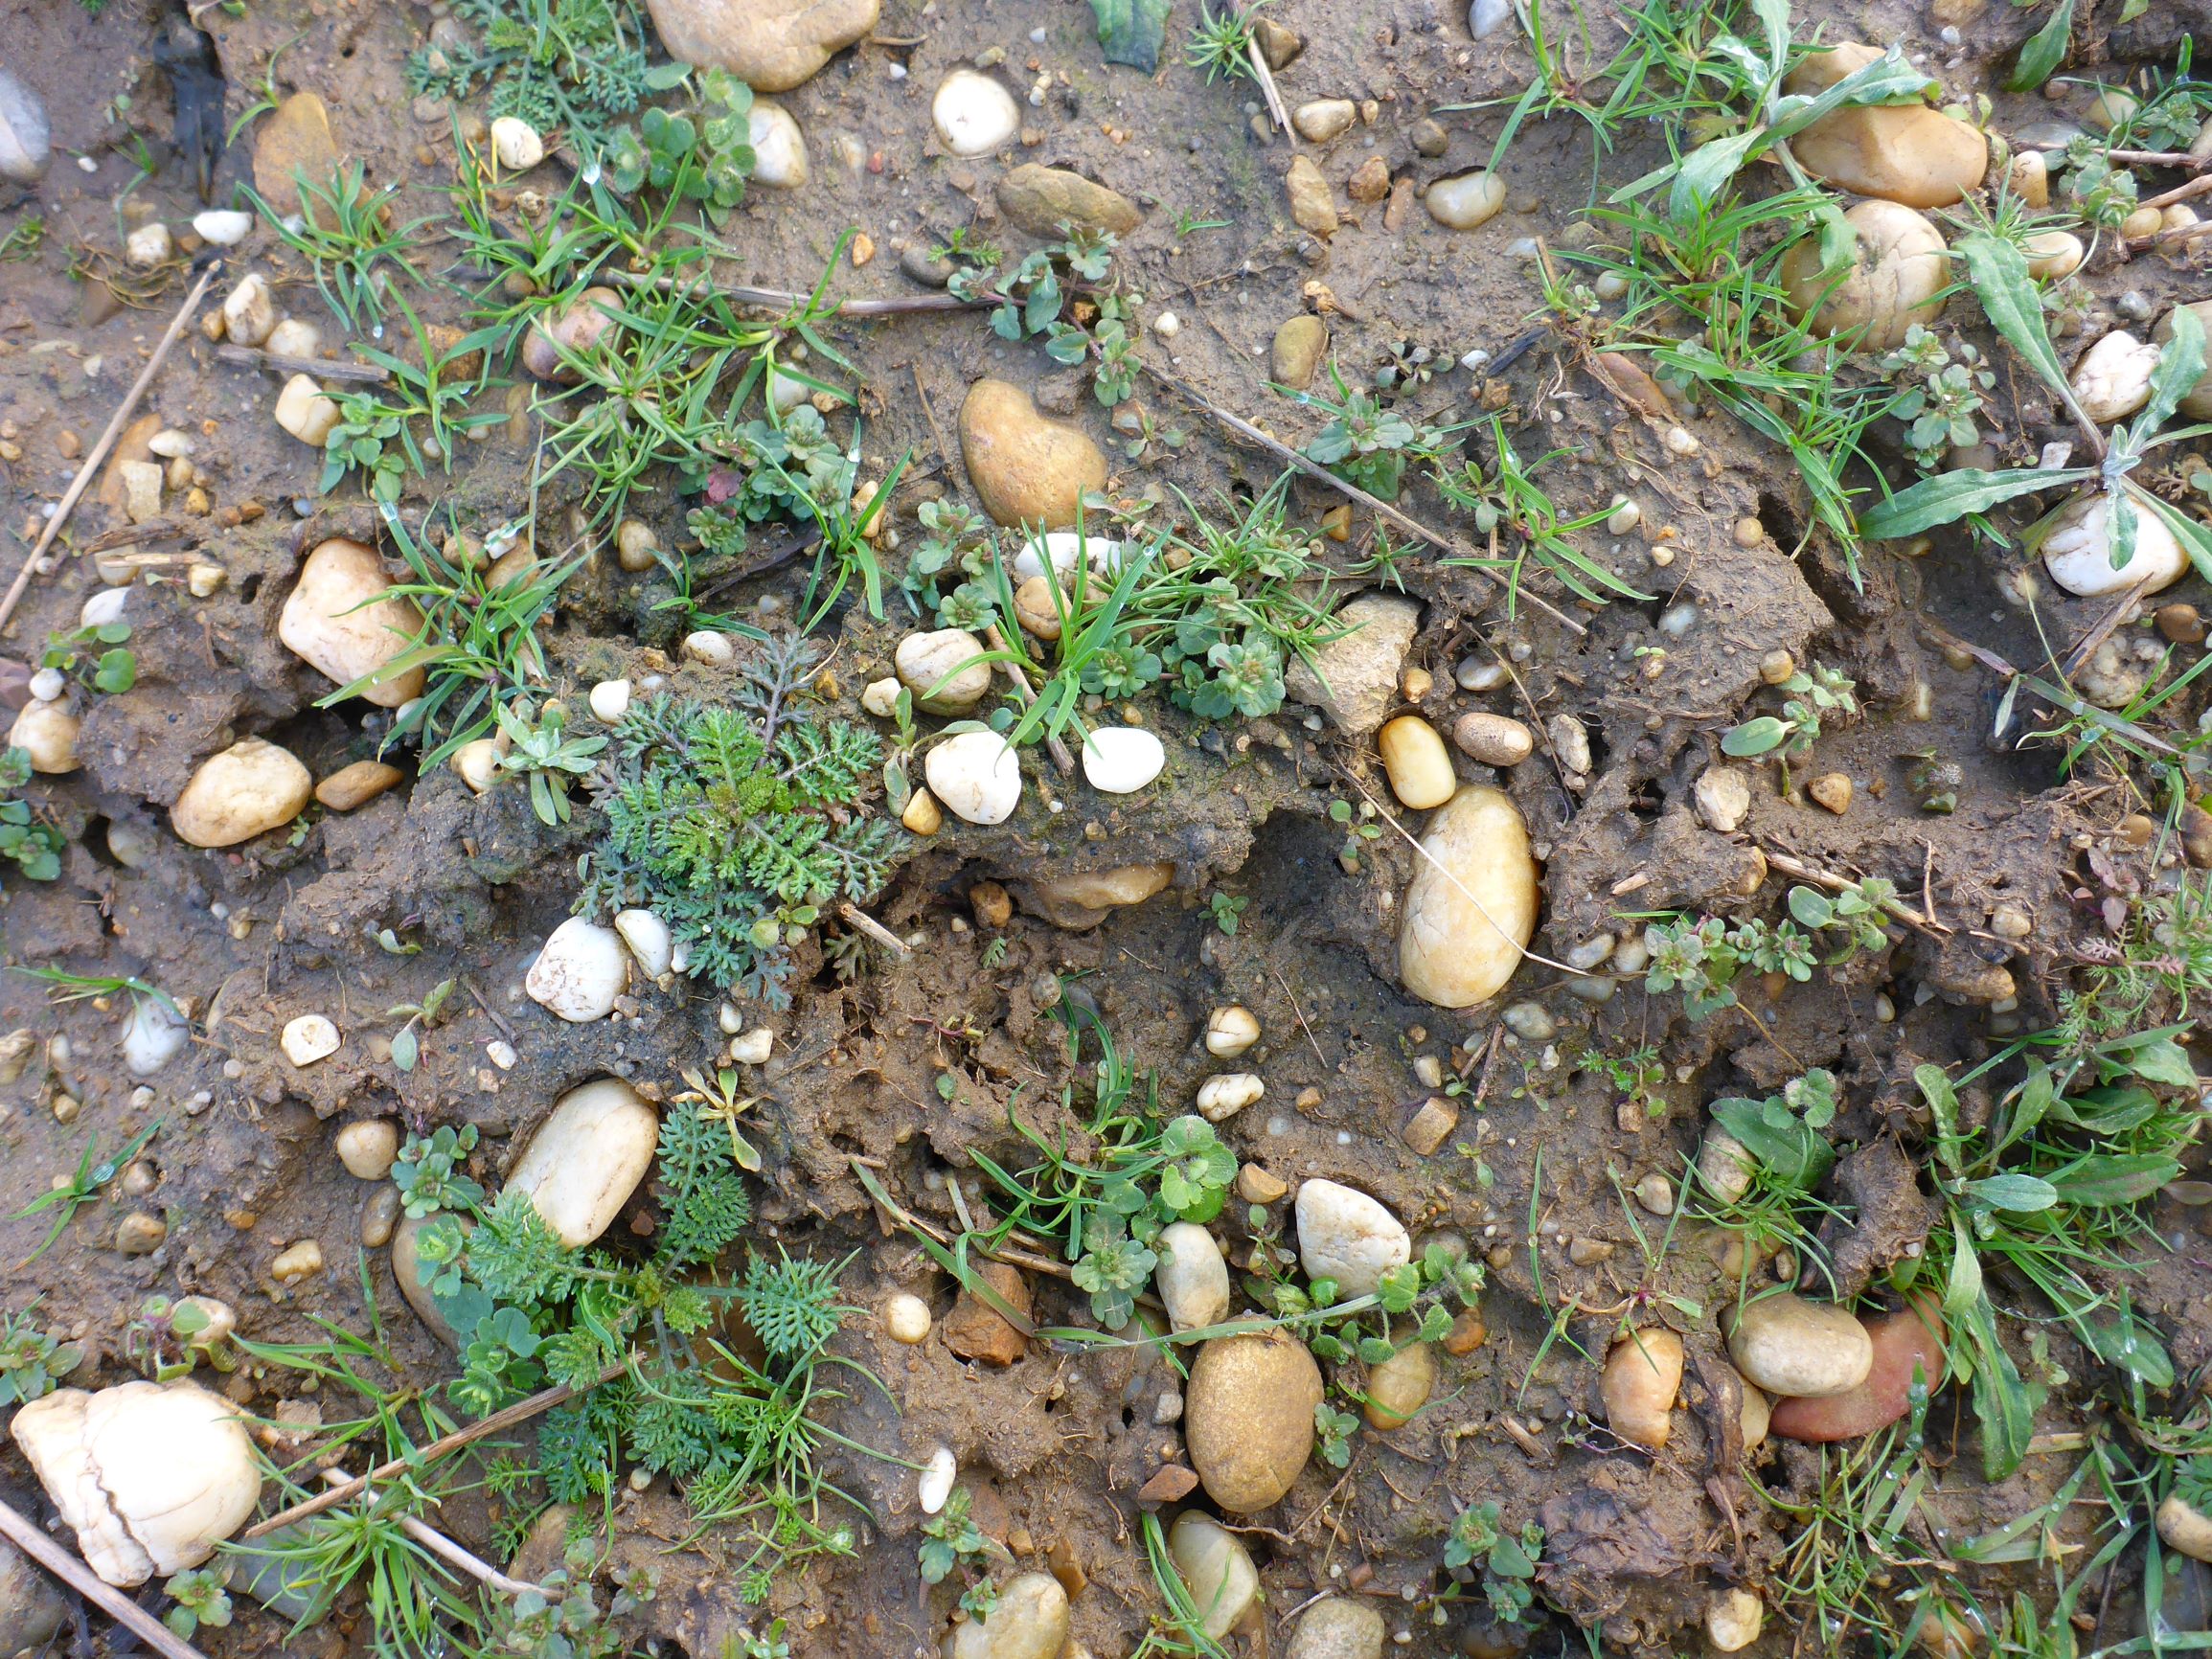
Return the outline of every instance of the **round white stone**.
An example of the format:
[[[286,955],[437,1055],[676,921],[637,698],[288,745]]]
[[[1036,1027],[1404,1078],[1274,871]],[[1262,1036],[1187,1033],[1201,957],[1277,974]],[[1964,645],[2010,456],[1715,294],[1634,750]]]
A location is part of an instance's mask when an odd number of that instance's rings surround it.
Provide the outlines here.
[[[1014,139],[1019,128],[1019,109],[1012,94],[997,81],[969,69],[957,69],[944,80],[933,101],[932,115],[939,136],[953,154],[964,157],[979,156],[998,149]]]
[[[787,190],[803,187],[809,175],[809,157],[801,128],[788,111],[777,103],[762,102],[755,103],[749,115],[749,141],[756,156],[753,181],[764,188]]]
[[[523,171],[535,167],[544,159],[545,148],[542,136],[528,123],[516,117],[509,116],[495,119],[490,125],[490,136],[494,151],[501,166],[510,171]]]
[[[599,682],[593,686],[588,698],[589,708],[594,717],[604,723],[613,724],[622,718],[629,706],[631,692],[630,682],[625,678]]]
[[[673,953],[673,936],[666,922],[650,911],[631,909],[617,913],[613,927],[650,979],[657,979],[671,971]]]
[[[925,760],[925,776],[930,790],[946,807],[967,823],[995,826],[1010,817],[1021,799],[1022,784],[1016,753],[998,733],[986,730],[962,733],[931,748]]]
[[[330,1019],[320,1014],[306,1014],[294,1018],[286,1024],[281,1034],[280,1043],[284,1053],[293,1065],[303,1067],[328,1057],[339,1048],[341,1040],[339,1031]]]
[[[627,982],[627,964],[622,940],[613,930],[574,916],[553,930],[526,977],[525,988],[531,997],[559,1018],[576,1024],[597,1020],[610,1013]]]
[[[1082,761],[1086,781],[1103,794],[1128,794],[1143,788],[1160,776],[1166,759],[1160,739],[1148,730],[1127,726],[1096,729],[1084,739]]]
[[[1389,1210],[1369,1194],[1326,1179],[1312,1178],[1300,1184],[1294,1206],[1301,1263],[1310,1279],[1334,1279],[1343,1298],[1375,1293],[1384,1273],[1410,1261],[1410,1236]]]
[[[196,215],[192,221],[193,231],[205,242],[218,246],[234,246],[242,241],[252,231],[254,221],[251,214],[236,210],[209,210]]]

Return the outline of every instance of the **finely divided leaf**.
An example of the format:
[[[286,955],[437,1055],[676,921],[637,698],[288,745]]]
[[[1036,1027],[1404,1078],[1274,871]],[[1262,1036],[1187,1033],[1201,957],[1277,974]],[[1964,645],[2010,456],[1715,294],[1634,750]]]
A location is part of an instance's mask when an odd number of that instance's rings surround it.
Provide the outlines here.
[[[1127,64],[1149,74],[1157,69],[1165,24],[1172,0],[1091,0],[1098,21],[1098,34],[1106,62]]]

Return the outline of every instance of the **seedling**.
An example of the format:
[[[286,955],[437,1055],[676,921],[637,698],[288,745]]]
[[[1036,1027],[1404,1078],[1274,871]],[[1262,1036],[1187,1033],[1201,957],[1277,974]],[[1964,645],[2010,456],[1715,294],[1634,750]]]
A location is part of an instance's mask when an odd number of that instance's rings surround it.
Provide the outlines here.
[[[35,1297],[20,1313],[0,1310],[0,1407],[26,1404],[53,1391],[83,1360],[81,1351],[44,1332],[33,1319],[40,1298]]]
[[[174,1604],[164,1616],[164,1623],[180,1638],[189,1642],[202,1625],[212,1628],[227,1627],[232,1620],[232,1605],[222,1574],[215,1569],[192,1569],[171,1576],[162,1587]]]
[[[1904,344],[1875,361],[1877,371],[1897,380],[1902,387],[1889,412],[1906,424],[1906,450],[1919,471],[1935,472],[1952,449],[1970,446],[1981,440],[1976,419],[1996,380],[1995,375],[1973,344],[1954,338],[1948,346],[1932,331],[1916,322],[1908,328]]]
[[[1799,670],[1779,685],[1787,696],[1780,716],[1758,716],[1732,728],[1722,736],[1722,750],[1731,757],[1746,759],[1776,752],[1783,763],[1809,753],[1821,735],[1823,715],[1856,717],[1859,711],[1854,680],[1815,663],[1810,672]]]
[[[1224,936],[1234,937],[1239,930],[1243,914],[1249,904],[1249,897],[1232,895],[1222,891],[1216,891],[1208,896],[1208,906],[1218,928]]]
[[[10,1217],[17,1220],[57,1206],[59,1211],[46,1238],[18,1266],[27,1266],[57,1240],[80,1209],[99,1199],[101,1190],[149,1143],[162,1126],[163,1120],[157,1120],[129,1139],[117,1153],[101,1158],[97,1132],[89,1138],[75,1173],[62,1184],[39,1194]]]
[[[396,184],[372,191],[365,186],[363,164],[357,161],[340,168],[330,180],[318,180],[294,171],[302,210],[296,217],[284,216],[251,187],[243,187],[245,194],[285,245],[313,264],[317,287],[334,315],[352,331],[367,326],[380,333],[394,272],[421,281],[407,250],[421,240],[427,217],[400,223],[394,210],[401,190]]]
[[[990,1574],[992,1560],[1005,1552],[977,1526],[971,1515],[972,1496],[965,1487],[954,1487],[940,1513],[922,1522],[923,1541],[919,1547],[920,1571],[924,1583],[938,1584],[958,1569],[965,1583],[959,1605],[973,1618],[986,1617],[998,1599]]]
[[[606,747],[608,739],[604,735],[570,736],[564,732],[565,716],[557,705],[549,703],[533,723],[518,712],[519,705],[500,705],[494,713],[512,746],[498,761],[502,770],[528,777],[532,807],[539,820],[550,827],[566,823],[570,820],[569,791],[572,779],[584,776],[594,768],[594,757]]]
[[[1219,80],[1255,77],[1251,57],[1254,47],[1248,11],[1226,0],[1218,11],[1209,1],[1201,5],[1199,20],[1193,26],[1187,41],[1186,57],[1190,66],[1204,73],[1209,85]]]
[[[386,1018],[404,1017],[405,1022],[391,1039],[391,1056],[394,1063],[401,1073],[411,1073],[419,1059],[420,1040],[417,1031],[433,1029],[440,1021],[445,1004],[459,981],[449,977],[436,985],[421,1004],[399,1004],[387,1010]]]
[[[1454,1522],[1444,1548],[1444,1567],[1462,1580],[1478,1578],[1494,1616],[1502,1624],[1518,1625],[1534,1606],[1534,1579],[1544,1542],[1544,1530],[1535,1522],[1526,1523],[1516,1534],[1504,1529],[1498,1504],[1487,1501],[1465,1508]]]
[[[39,819],[32,803],[15,798],[11,792],[25,786],[34,776],[29,754],[18,746],[0,750],[0,863],[12,864],[27,880],[53,881],[60,875],[61,857],[70,842],[57,826]]]
[[[127,691],[136,683],[135,654],[123,647],[132,634],[129,624],[113,621],[51,635],[41,660],[41,667],[56,669],[94,690],[114,695]],[[94,655],[97,647],[109,647]]]

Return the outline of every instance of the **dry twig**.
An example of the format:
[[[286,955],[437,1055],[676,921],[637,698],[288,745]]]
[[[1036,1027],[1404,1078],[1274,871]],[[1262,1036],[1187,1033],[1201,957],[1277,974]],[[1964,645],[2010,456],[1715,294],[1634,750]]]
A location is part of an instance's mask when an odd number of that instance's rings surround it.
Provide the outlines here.
[[[0,1501],[0,1532],[44,1568],[65,1581],[72,1588],[104,1611],[164,1659],[206,1659],[199,1649],[177,1637],[163,1624],[91,1571],[82,1561],[50,1538],[43,1531],[12,1508]]]

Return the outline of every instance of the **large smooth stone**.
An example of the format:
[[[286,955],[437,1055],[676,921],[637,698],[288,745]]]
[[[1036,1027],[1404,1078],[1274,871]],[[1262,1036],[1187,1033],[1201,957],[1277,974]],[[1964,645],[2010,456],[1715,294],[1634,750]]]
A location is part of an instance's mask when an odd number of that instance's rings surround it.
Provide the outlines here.
[[[1535,931],[1540,900],[1540,876],[1518,808],[1505,792],[1484,785],[1468,785],[1433,814],[1420,843],[1423,852],[1406,894],[1400,936],[1400,976],[1407,991],[1442,1008],[1467,1008],[1496,995],[1510,982]]]
[[[212,849],[237,845],[290,822],[306,807],[311,795],[312,778],[305,765],[285,749],[258,738],[246,738],[202,762],[171,810],[172,829],[189,845]]]
[[[1140,209],[1120,193],[1069,170],[1028,162],[1001,177],[994,188],[999,208],[1008,219],[1033,237],[1053,240],[1066,234],[1064,227],[1126,236],[1141,224]]]
[[[575,1248],[593,1242],[612,1221],[650,1167],[657,1143],[659,1121],[653,1107],[621,1078],[601,1078],[564,1094],[508,1175],[507,1187],[525,1192],[563,1244]]]
[[[1310,1280],[1327,1278],[1337,1283],[1339,1300],[1371,1294],[1379,1288],[1384,1273],[1410,1261],[1411,1246],[1408,1232],[1388,1208],[1369,1194],[1336,1182],[1315,1177],[1300,1184],[1293,1206],[1301,1264]]]
[[[1207,1638],[1219,1642],[1242,1618],[1259,1596],[1259,1572],[1242,1539],[1202,1511],[1187,1511],[1175,1520],[1169,1534],[1168,1552],[1198,1615],[1200,1627]]]
[[[1026,1573],[1014,1578],[1000,1587],[997,1601],[986,1616],[959,1625],[946,1644],[946,1659],[1060,1659],[1068,1644],[1071,1612],[1066,1591],[1052,1575],[1041,1573]]]
[[[194,1383],[180,1380],[163,1384],[136,1380],[92,1393],[66,1387],[17,1409],[10,1428],[66,1524],[74,1530],[87,1564],[106,1582],[127,1588],[198,1565],[253,1513],[262,1485],[260,1468],[238,1407]]]
[[[879,20],[880,0],[647,0],[652,20],[669,56],[688,64],[726,69],[758,92],[774,93],[796,87],[814,76],[835,53],[870,33]]]
[[[1040,416],[1028,394],[1006,382],[989,378],[977,381],[966,397],[959,417],[960,443],[970,482],[992,520],[1002,525],[1062,530],[1074,527],[1083,494],[1106,489],[1106,467],[1104,452],[1078,427]]]
[[[1823,1443],[1853,1439],[1878,1430],[1903,1418],[1909,1409],[1909,1392],[1917,1365],[1932,1393],[1945,1378],[1944,1336],[1938,1303],[1927,1297],[1926,1313],[1911,1307],[1890,1314],[1860,1320],[1873,1349],[1872,1366],[1866,1378],[1846,1393],[1827,1397],[1783,1398],[1772,1406],[1768,1424],[1771,1434],[1803,1442]]]
[[[1320,1371],[1305,1346],[1278,1331],[1214,1338],[1204,1343],[1193,1363],[1185,1394],[1185,1437],[1192,1463],[1209,1495],[1224,1511],[1246,1514],[1268,1507],[1286,1495],[1307,1465],[1315,1433],[1314,1413],[1324,1398]]]
[[[51,151],[51,129],[45,106],[35,92],[5,67],[0,67],[0,177],[24,186],[37,183],[47,169]]]
[[[941,803],[964,822],[987,826],[1000,824],[1013,814],[1021,798],[1022,783],[1016,753],[996,731],[963,732],[933,746],[924,758],[925,780],[930,790]]]
[[[342,687],[374,674],[379,677],[359,695],[375,705],[393,709],[421,694],[425,675],[420,667],[385,676],[378,671],[414,646],[423,626],[422,615],[408,598],[384,598],[393,585],[374,549],[356,541],[335,537],[317,546],[303,564],[298,582],[281,612],[278,630],[281,643]]]
[[[1177,1222],[1164,1228],[1153,1245],[1158,1258],[1154,1286],[1176,1332],[1199,1329],[1224,1321],[1230,1308],[1231,1289],[1227,1266],[1220,1248],[1205,1227],[1192,1222]]]
[[[1819,119],[1790,139],[1790,151],[1808,172],[1859,195],[1882,198],[1919,209],[1956,204],[1979,185],[1988,169],[1988,141],[1981,131],[1922,103],[1847,106]],[[1844,41],[1831,49],[1807,56],[1786,78],[1787,91],[1814,96],[1883,55],[1878,47]]]
[[[585,1023],[606,1017],[627,982],[627,959],[619,934],[581,917],[573,917],[560,923],[547,939],[524,980],[527,994],[558,1017],[572,1023]]]
[[[1857,235],[1852,263],[1838,275],[1823,271],[1818,236],[1806,236],[1785,257],[1780,272],[1790,307],[1799,318],[1811,313],[1811,330],[1824,336],[1852,335],[1861,351],[1887,351],[1903,343],[1912,324],[1930,325],[1942,314],[1950,271],[1948,251],[1940,230],[1921,214],[1892,202],[1873,200],[1857,203],[1843,216]]]
[[[2109,523],[2109,498],[2102,491],[2090,496],[2078,496],[2030,529],[2025,538],[2029,547],[2039,553],[2053,581],[2068,593],[2087,598],[2113,597],[2144,581],[2146,594],[2155,593],[2179,580],[2191,568],[2189,557],[2164,522],[2139,501],[2135,501],[2135,542],[2128,561],[2116,568],[2111,564]]]
[[[1730,1356],[1745,1379],[1769,1395],[1790,1398],[1845,1395],[1867,1379],[1873,1365],[1873,1346],[1865,1327],[1849,1311],[1835,1305],[1810,1302],[1788,1291],[1749,1300],[1733,1317],[1724,1315]]]
[[[394,1276],[403,1298],[425,1327],[451,1350],[461,1348],[461,1335],[438,1307],[432,1293],[422,1280],[422,1260],[418,1249],[422,1233],[432,1223],[427,1218],[404,1217],[399,1221],[391,1239],[391,1260]]]
[[[1328,328],[1318,315],[1303,312],[1285,321],[1276,331],[1269,350],[1272,381],[1292,391],[1307,390],[1327,352],[1330,338]]]

